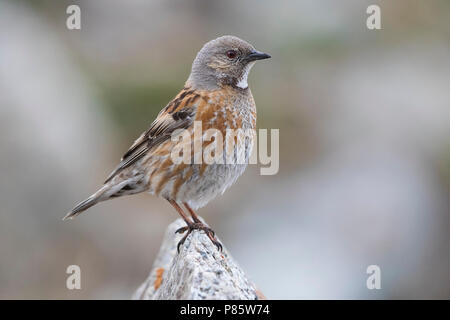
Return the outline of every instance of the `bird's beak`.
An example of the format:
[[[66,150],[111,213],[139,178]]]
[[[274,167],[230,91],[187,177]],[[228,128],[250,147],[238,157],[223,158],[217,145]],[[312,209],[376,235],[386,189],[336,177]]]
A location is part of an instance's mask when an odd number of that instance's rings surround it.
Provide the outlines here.
[[[271,58],[271,57],[269,54],[257,51],[253,51],[245,57],[245,60],[249,62],[259,60]]]

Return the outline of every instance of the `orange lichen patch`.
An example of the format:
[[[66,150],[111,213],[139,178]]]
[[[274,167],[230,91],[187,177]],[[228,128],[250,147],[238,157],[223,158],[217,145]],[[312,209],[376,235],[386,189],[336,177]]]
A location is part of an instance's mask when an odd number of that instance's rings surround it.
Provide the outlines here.
[[[267,299],[263,293],[257,288],[255,286],[255,292],[258,299],[259,300],[267,300]]]
[[[162,282],[163,278],[162,277],[164,272],[164,268],[158,268],[156,271],[156,279],[154,283],[154,289],[157,290],[160,286]]]

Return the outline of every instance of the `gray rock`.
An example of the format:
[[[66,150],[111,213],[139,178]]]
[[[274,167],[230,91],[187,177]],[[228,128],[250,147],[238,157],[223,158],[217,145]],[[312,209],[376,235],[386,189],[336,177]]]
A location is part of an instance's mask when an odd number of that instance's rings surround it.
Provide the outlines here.
[[[177,244],[183,235],[174,234],[176,230],[186,224],[181,218],[170,224],[166,232],[161,247],[149,276],[133,295],[132,299],[151,300],[194,299],[194,300],[213,299],[252,300],[265,298],[248,279],[242,270],[233,259],[224,246],[223,252],[219,252],[203,231],[196,230],[189,235],[184,244],[180,248],[180,254],[177,253]]]

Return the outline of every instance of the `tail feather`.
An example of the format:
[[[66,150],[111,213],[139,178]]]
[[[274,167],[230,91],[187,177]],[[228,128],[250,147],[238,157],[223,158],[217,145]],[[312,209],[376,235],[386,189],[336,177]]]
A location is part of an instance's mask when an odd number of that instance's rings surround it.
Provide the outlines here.
[[[106,185],[105,185],[95,193],[88,198],[81,202],[70,211],[63,219],[64,220],[72,219],[77,216],[84,211],[93,206],[99,202],[104,200],[102,197],[107,189],[108,189]]]

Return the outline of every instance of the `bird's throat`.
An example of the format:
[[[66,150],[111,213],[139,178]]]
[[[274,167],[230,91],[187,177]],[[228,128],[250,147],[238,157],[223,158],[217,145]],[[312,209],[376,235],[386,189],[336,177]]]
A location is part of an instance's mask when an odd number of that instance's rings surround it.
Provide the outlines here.
[[[240,78],[238,80],[236,84],[237,87],[243,89],[247,89],[248,87],[248,77],[249,73],[255,62],[249,62],[244,69],[242,74]]]

